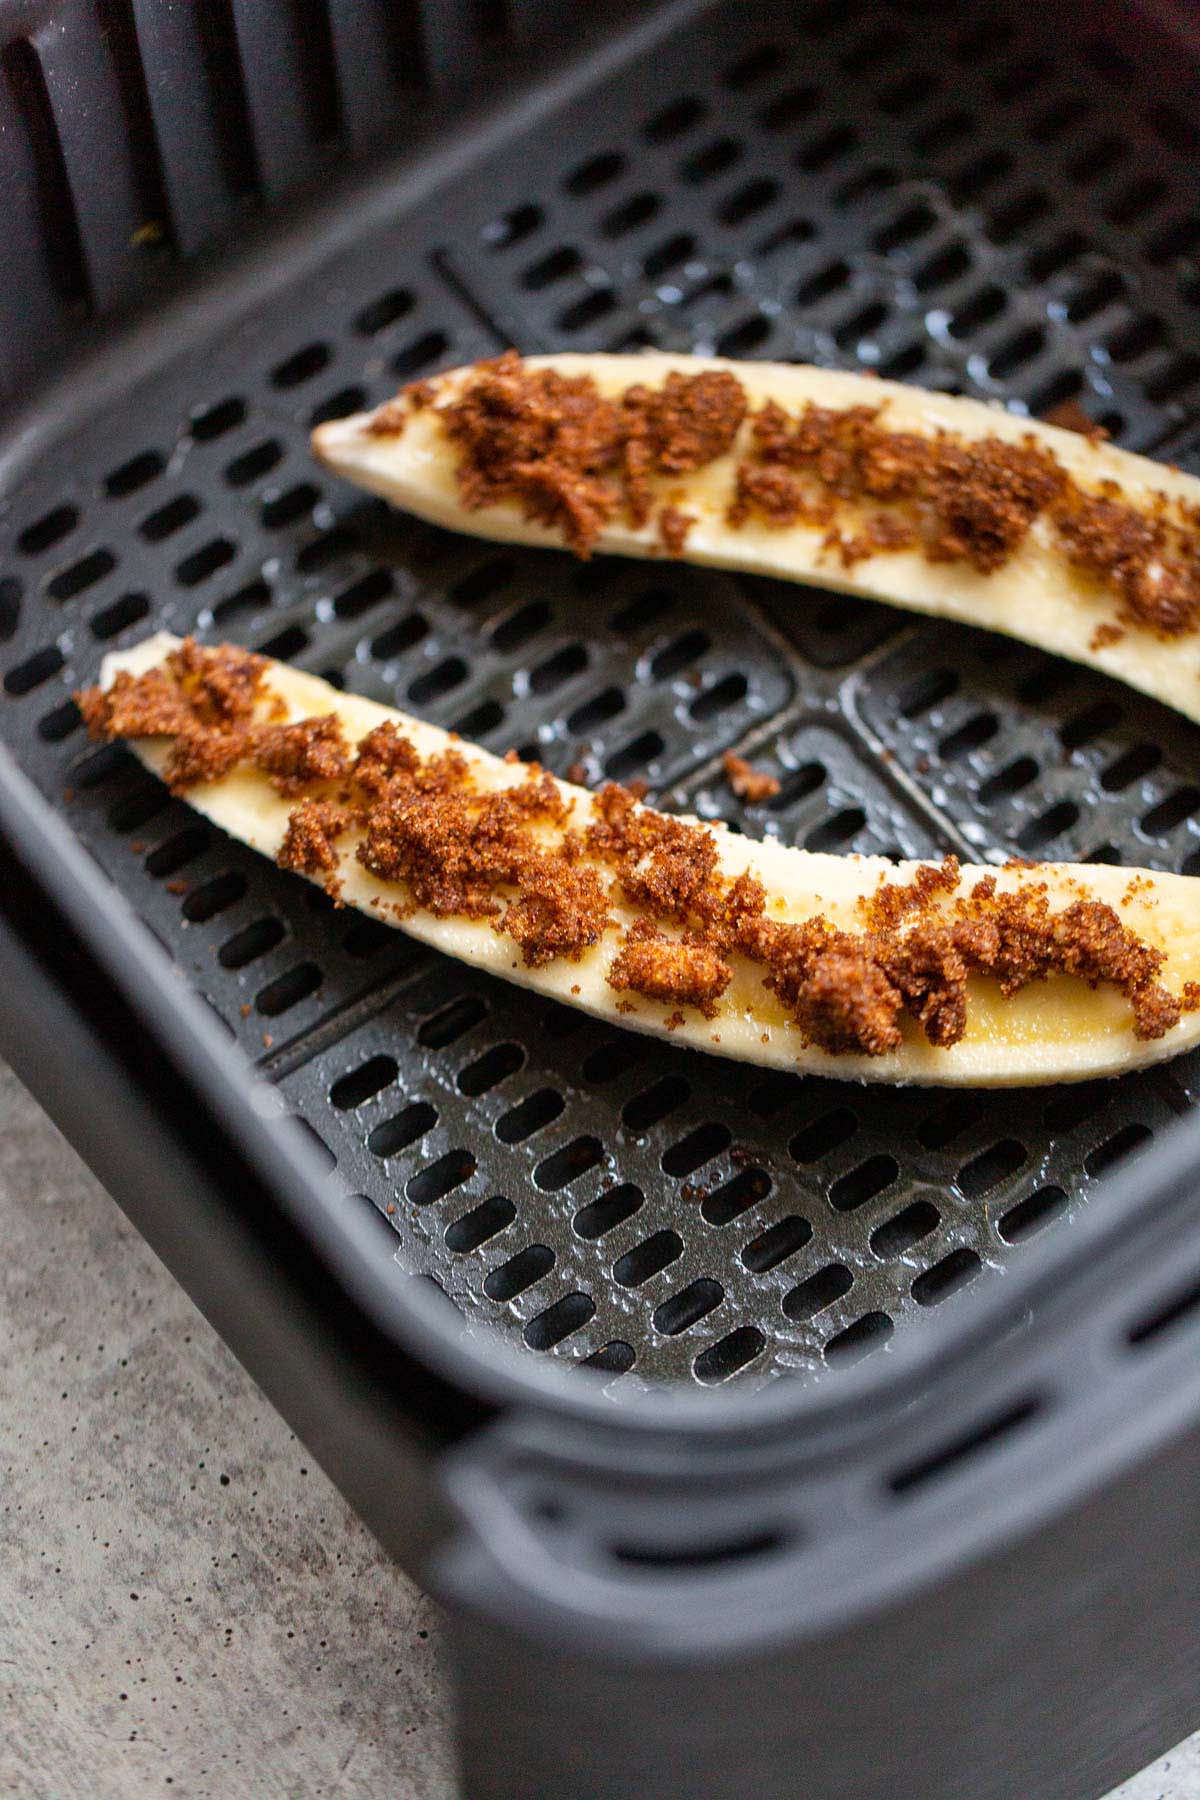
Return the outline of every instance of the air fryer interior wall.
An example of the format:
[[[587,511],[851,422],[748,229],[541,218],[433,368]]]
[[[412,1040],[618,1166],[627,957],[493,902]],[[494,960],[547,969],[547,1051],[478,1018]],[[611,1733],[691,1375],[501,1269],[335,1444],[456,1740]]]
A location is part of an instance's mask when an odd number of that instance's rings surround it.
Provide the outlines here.
[[[108,648],[160,627],[236,639],[561,772],[581,757],[591,778],[644,776],[664,802],[820,849],[1122,861],[1191,872],[1200,867],[1200,733],[1098,677],[1008,643],[855,601],[707,572],[498,550],[421,527],[341,487],[311,464],[309,426],[388,395],[400,381],[501,349],[665,347],[832,362],[1023,404],[1036,414],[1073,397],[1126,445],[1200,467],[1194,127],[1161,98],[1134,105],[1122,44],[1075,31],[1056,44],[1026,8],[730,5],[704,10],[566,105],[481,136],[449,180],[419,178],[320,218],[301,272],[283,281],[229,273],[202,334],[144,326],[136,355],[56,438],[50,414],[0,517],[0,734],[327,1153],[354,1196],[389,1220],[402,1261],[433,1276],[466,1312],[519,1336],[530,1350],[623,1377],[738,1387],[871,1354],[1023,1255],[1033,1234],[1070,1232],[1097,1180],[1190,1109],[1200,1073],[1195,1057],[1105,1086],[983,1095],[885,1091],[773,1076],[629,1037],[474,974],[347,912],[209,830],[115,747],[88,746],[70,696]],[[781,778],[767,810],[743,810],[719,778],[720,753],[735,746]]]

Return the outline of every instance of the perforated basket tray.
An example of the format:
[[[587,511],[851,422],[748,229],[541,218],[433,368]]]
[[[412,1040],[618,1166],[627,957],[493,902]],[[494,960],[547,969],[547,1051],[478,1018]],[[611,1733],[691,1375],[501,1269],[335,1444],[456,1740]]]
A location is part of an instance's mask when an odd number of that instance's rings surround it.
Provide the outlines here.
[[[121,393],[31,465],[5,506],[3,732],[24,765],[321,1141],[353,1189],[393,1221],[406,1259],[537,1350],[649,1377],[749,1380],[880,1347],[890,1332],[1020,1254],[1032,1230],[1066,1231],[1098,1175],[1188,1105],[1196,1075],[1191,1061],[1091,1092],[942,1098],[774,1078],[620,1035],[507,990],[326,903],[199,823],[118,749],[88,749],[68,692],[94,676],[101,651],[161,626],[235,638],[561,771],[581,757],[591,778],[645,776],[663,801],[821,849],[1095,858],[1191,869],[1200,850],[1200,734],[1104,681],[1011,645],[853,601],[715,574],[496,551],[418,527],[336,484],[312,465],[305,438],[311,423],[385,396],[403,378],[500,348],[644,343],[854,364],[1043,409],[1077,394],[1123,443],[1180,446],[1198,403],[1186,126],[1162,105],[1112,131],[1120,59],[1100,42],[1080,44],[1070,70],[1002,13],[949,27],[942,74],[927,69],[916,18],[804,10],[790,34],[752,42],[719,8],[598,86],[588,104],[508,136],[453,191],[390,213]],[[782,777],[767,809],[738,808],[713,767],[735,745]]]
[[[694,570],[492,549],[419,526],[337,484],[312,464],[306,438],[314,422],[384,398],[402,380],[500,349],[652,345],[855,365],[1039,412],[1075,397],[1123,443],[1200,466],[1194,123],[1159,90],[1131,108],[1141,47],[1013,8],[720,6],[657,17],[458,145],[340,196],[141,334],[35,411],[9,441],[0,525],[0,736],[339,1171],[348,1200],[390,1223],[399,1260],[538,1355],[608,1371],[616,1393],[653,1380],[745,1388],[918,1342],[962,1288],[986,1298],[1039,1234],[1065,1280],[1098,1179],[1192,1108],[1196,1058],[1099,1088],[994,1095],[893,1093],[764,1074],[625,1036],[452,964],[317,895],[200,823],[117,747],[89,747],[69,693],[94,677],[102,651],[160,627],[238,640],[561,772],[581,758],[591,778],[645,776],[660,802],[815,848],[997,858],[1019,853],[1200,869],[1200,733],[1113,684],[1009,643],[843,598]],[[767,808],[740,809],[718,776],[721,752],[736,747],[781,777]],[[975,1448],[1041,1414],[1019,1398],[966,1443]]]

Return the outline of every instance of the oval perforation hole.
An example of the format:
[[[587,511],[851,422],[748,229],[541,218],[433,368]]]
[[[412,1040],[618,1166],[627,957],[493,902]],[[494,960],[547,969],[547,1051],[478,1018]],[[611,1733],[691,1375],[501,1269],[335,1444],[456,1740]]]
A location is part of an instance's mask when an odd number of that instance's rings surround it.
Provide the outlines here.
[[[292,625],[257,646],[259,654],[281,661],[292,660],[308,648],[310,640],[307,633],[298,625]]]
[[[654,1233],[617,1259],[613,1266],[613,1277],[623,1287],[631,1288],[639,1286],[661,1273],[683,1254],[683,1242],[678,1233],[668,1228],[664,1228]]]
[[[330,1090],[330,1102],[340,1110],[352,1110],[374,1098],[398,1078],[398,1066],[394,1058],[384,1054],[377,1054],[337,1080]]]
[[[491,642],[494,649],[507,655],[522,648],[547,625],[552,615],[552,608],[546,600],[539,600],[525,605],[497,625],[491,634]]]
[[[503,1196],[492,1196],[452,1223],[445,1229],[444,1240],[448,1249],[455,1254],[466,1254],[479,1248],[509,1226],[516,1219],[516,1209],[511,1200]]]
[[[235,488],[245,486],[271,472],[282,460],[284,453],[283,445],[277,439],[269,439],[258,443],[231,460],[226,466],[224,473],[226,481]]]
[[[739,671],[727,675],[711,686],[703,690],[689,706],[689,714],[697,723],[707,721],[743,701],[749,690],[749,684],[745,675]]]
[[[769,1195],[772,1189],[772,1181],[767,1171],[760,1167],[746,1168],[702,1200],[701,1213],[706,1222],[714,1226],[722,1226],[740,1216]]]
[[[109,808],[107,818],[112,829],[123,835],[142,827],[165,810],[171,799],[159,783],[151,782],[118,799]],[[185,901],[184,910],[186,916],[192,918]]]
[[[430,365],[444,357],[450,347],[450,340],[446,333],[440,330],[433,330],[420,336],[393,357],[390,365],[393,372],[400,380],[406,381],[416,376]]]
[[[457,1080],[458,1090],[470,1097],[477,1097],[489,1091],[524,1066],[525,1052],[521,1044],[507,1042],[493,1047],[460,1071]]]
[[[930,711],[955,693],[959,685],[958,675],[954,671],[944,668],[937,668],[923,673],[901,693],[898,704],[898,711],[901,717],[907,720],[913,720]]]
[[[850,1291],[854,1278],[848,1267],[840,1262],[831,1262],[805,1279],[785,1295],[782,1301],[782,1308],[787,1317],[798,1323],[808,1321]]]
[[[18,549],[27,554],[34,555],[43,553],[65,538],[79,523],[79,513],[75,507],[65,504],[53,509],[23,529],[17,539]]]
[[[679,174],[684,181],[694,184],[703,183],[724,172],[738,160],[741,154],[741,147],[732,137],[724,136],[714,140],[684,160],[679,167]]]
[[[603,1042],[585,1057],[581,1070],[584,1080],[595,1086],[603,1085],[625,1074],[646,1055],[646,1046],[633,1034]]]
[[[69,737],[82,723],[81,713],[72,699],[53,709],[38,721],[37,730],[39,735],[44,741],[57,744]]]
[[[700,1278],[664,1301],[654,1310],[652,1321],[654,1330],[663,1336],[676,1336],[689,1329],[716,1309],[724,1299],[724,1290],[718,1282],[709,1278]]]
[[[315,407],[310,414],[308,422],[310,429],[333,420],[337,420],[362,411],[366,406],[368,398],[367,390],[360,385],[355,384],[338,389]]]
[[[243,423],[247,415],[246,402],[239,397],[229,396],[193,412],[190,422],[190,434],[195,441],[205,442],[217,438]]]
[[[693,1362],[693,1371],[697,1380],[707,1385],[714,1385],[730,1378],[757,1358],[766,1347],[766,1337],[757,1327],[742,1326],[699,1354]]]
[[[134,455],[111,471],[104,479],[104,491],[110,499],[124,498],[146,486],[166,468],[166,459],[156,450],[148,449]]]
[[[626,168],[626,158],[618,151],[608,151],[593,155],[584,162],[576,166],[562,181],[563,190],[574,197],[583,197],[612,182]]]
[[[375,1126],[367,1138],[367,1146],[371,1153],[381,1159],[387,1159],[414,1144],[437,1124],[438,1112],[429,1102],[415,1102]]]
[[[516,565],[510,558],[496,557],[480,564],[454,582],[448,590],[448,598],[455,604],[464,608],[471,608],[489,599],[508,585],[516,575]]]
[[[273,981],[256,996],[255,1006],[258,1012],[268,1017],[278,1017],[316,992],[322,982],[322,971],[315,962],[307,961],[287,971]]]
[[[671,1074],[660,1079],[631,1098],[622,1109],[622,1122],[627,1129],[638,1135],[644,1134],[690,1098],[691,1084],[681,1075]]]
[[[1040,1230],[1062,1214],[1069,1204],[1068,1197],[1062,1188],[1053,1183],[1037,1190],[1010,1208],[1002,1215],[997,1227],[1000,1235],[1007,1243],[1019,1242]]]
[[[616,294],[611,288],[596,288],[566,308],[559,316],[556,322],[561,331],[570,332],[582,330],[596,323],[615,309],[618,303]]]
[[[828,1362],[856,1361],[883,1345],[894,1330],[894,1323],[888,1314],[875,1310],[864,1315],[832,1336],[824,1346],[823,1355]]]
[[[421,614],[413,612],[373,639],[370,646],[371,656],[382,662],[387,662],[402,655],[422,641],[428,635],[429,625]]]
[[[938,745],[938,754],[944,762],[951,762],[980,748],[995,736],[1000,726],[998,715],[983,710],[973,715],[960,726],[943,738]]]
[[[596,1310],[595,1302],[588,1294],[577,1291],[563,1297],[527,1323],[523,1332],[524,1342],[534,1351],[548,1351],[577,1331],[592,1318]]]
[[[188,825],[153,849],[145,858],[145,866],[149,874],[158,879],[172,876],[207,849],[211,835],[203,825]],[[224,964],[229,967],[242,965]],[[280,925],[280,937],[284,931]],[[280,941],[277,936],[272,942]]]
[[[831,1203],[838,1211],[852,1211],[872,1200],[895,1180],[900,1173],[897,1161],[889,1155],[880,1153],[871,1157],[833,1182],[828,1193]]]
[[[561,1115],[565,1107],[564,1097],[554,1088],[545,1087],[528,1096],[500,1117],[495,1126],[495,1134],[500,1141],[507,1144],[521,1143],[546,1127]]]
[[[1035,780],[1039,773],[1039,766],[1032,757],[1025,755],[1014,759],[982,783],[978,790],[978,798],[982,804],[989,805],[996,801],[1010,797]]]
[[[658,215],[663,205],[661,196],[649,191],[642,191],[610,210],[600,221],[600,229],[607,237],[615,239],[646,224]]]
[[[92,551],[75,562],[55,573],[46,584],[46,591],[53,599],[63,602],[73,599],[112,572],[117,567],[117,558],[110,549],[101,547]]]
[[[641,1189],[631,1183],[624,1183],[608,1190],[596,1199],[578,1210],[573,1221],[573,1228],[576,1234],[585,1240],[592,1241],[599,1239],[634,1215],[644,1203],[644,1195]]]
[[[455,721],[453,728],[460,736],[475,740],[481,739],[500,727],[506,717],[504,709],[493,697],[480,702]]]
[[[556,1259],[553,1249],[539,1244],[531,1244],[491,1271],[484,1281],[484,1290],[488,1297],[506,1304],[545,1277],[553,1267]]]
[[[758,113],[758,122],[765,130],[784,130],[803,122],[820,105],[824,90],[815,84],[805,84],[786,89],[769,101]]]
[[[205,923],[218,916],[244,897],[248,889],[248,878],[242,870],[227,870],[191,890],[184,901],[182,909],[184,916],[193,923]]]
[[[123,630],[147,617],[151,609],[151,602],[148,596],[142,593],[128,593],[94,615],[90,622],[92,632],[98,640],[104,642],[116,636]]]
[[[652,115],[643,128],[645,137],[652,143],[666,143],[690,130],[704,118],[707,110],[703,103],[695,96],[684,96],[668,104]]]
[[[179,494],[143,518],[138,527],[140,533],[150,544],[164,541],[198,517],[202,509],[200,501],[193,494]]]
[[[636,1357],[633,1347],[624,1340],[612,1340],[581,1360],[579,1366],[614,1375],[624,1374],[633,1367]]]
[[[711,649],[711,639],[708,633],[700,629],[693,629],[676,637],[656,653],[650,665],[651,673],[655,680],[666,680],[691,667]]]
[[[982,1270],[982,1262],[977,1253],[963,1246],[950,1253],[914,1279],[910,1289],[914,1297],[921,1306],[929,1306],[939,1303],[970,1284]]]
[[[554,1192],[566,1187],[603,1160],[603,1145],[592,1135],[583,1135],[574,1139],[537,1165],[534,1170],[534,1184],[543,1191]]]
[[[578,272],[582,265],[582,256],[574,246],[560,246],[546,254],[526,269],[521,277],[522,285],[529,291],[538,292]]]
[[[56,645],[48,645],[31,655],[8,672],[4,678],[4,688],[11,697],[22,697],[33,691],[62,670],[65,665],[65,658],[61,649]]]
[[[941,1224],[941,1213],[929,1200],[917,1200],[875,1229],[870,1236],[871,1251],[882,1260],[903,1254],[934,1231]]]
[[[768,810],[774,813],[784,812],[819,789],[826,781],[826,771],[823,765],[817,762],[810,762],[784,775],[778,792],[768,802]]]
[[[678,1178],[689,1175],[726,1149],[732,1141],[732,1134],[726,1126],[710,1120],[696,1128],[684,1138],[666,1150],[661,1159],[661,1167],[667,1175]]]
[[[741,1260],[744,1266],[753,1273],[764,1273],[778,1266],[810,1241],[813,1234],[809,1222],[798,1215],[790,1215],[775,1223],[745,1245],[741,1252]]]
[[[412,309],[415,303],[414,295],[408,289],[394,288],[388,290],[358,311],[353,320],[353,328],[360,335],[368,337],[374,336],[405,317]]]
[[[455,1042],[481,1021],[489,1010],[486,1001],[475,995],[462,995],[455,998],[421,1023],[417,1033],[417,1041],[426,1048],[441,1049]]]
[[[183,587],[195,587],[232,561],[237,553],[237,546],[230,538],[218,537],[208,541],[180,561],[175,570],[175,578]]]
[[[978,1198],[1017,1172],[1027,1160],[1027,1152],[1023,1144],[1014,1139],[1005,1139],[991,1146],[963,1166],[956,1177],[956,1183],[961,1193],[968,1199]]]
[[[534,695],[547,694],[566,681],[581,674],[588,667],[588,653],[581,641],[563,647],[547,659],[533,668],[528,677],[529,691]]]
[[[1040,849],[1068,831],[1076,824],[1080,816],[1080,808],[1075,802],[1063,799],[1059,801],[1025,825],[1017,835],[1015,841],[1019,849],[1028,852]]]
[[[583,703],[568,716],[567,729],[573,735],[581,735],[594,730],[622,712],[626,704],[625,696],[619,688],[609,687]]]
[[[851,843],[866,826],[866,815],[860,807],[855,806],[842,809],[815,827],[804,839],[804,847],[811,852],[829,852]]]
[[[818,1117],[794,1136],[789,1145],[789,1153],[798,1163],[805,1164],[821,1159],[849,1140],[858,1129],[858,1116],[848,1108],[838,1107]]]
[[[218,951],[218,959],[224,968],[235,970],[245,967],[280,944],[287,934],[284,922],[279,918],[267,915],[256,920],[238,932],[224,943]],[[150,873],[158,873],[157,868],[151,868]],[[152,855],[157,858],[160,853],[156,851]],[[147,867],[151,862],[151,858],[147,858]]]
[[[1150,836],[1162,835],[1174,830],[1200,807],[1200,788],[1188,785],[1177,789],[1148,811],[1140,821],[1141,829]]]
[[[437,665],[414,680],[408,688],[408,697],[414,704],[425,705],[446,695],[465,680],[470,672],[467,664],[461,657],[453,656],[441,660]]]
[[[477,1165],[475,1157],[466,1149],[458,1148],[447,1152],[428,1167],[414,1175],[407,1184],[406,1195],[409,1201],[416,1206],[432,1204],[444,1198],[474,1175]]]
[[[331,359],[331,349],[326,343],[314,342],[305,346],[273,368],[270,378],[274,386],[285,390],[302,384],[326,368]]]

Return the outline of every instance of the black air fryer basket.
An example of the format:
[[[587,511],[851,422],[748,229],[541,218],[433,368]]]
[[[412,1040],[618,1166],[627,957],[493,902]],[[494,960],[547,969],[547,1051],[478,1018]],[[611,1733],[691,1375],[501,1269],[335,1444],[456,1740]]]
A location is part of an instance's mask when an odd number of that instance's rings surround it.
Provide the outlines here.
[[[1200,1060],[1193,1056],[1109,1085],[993,1094],[873,1091],[724,1064],[553,1008],[345,911],[204,825],[118,747],[89,745],[71,696],[109,648],[161,627],[243,642],[561,772],[581,757],[591,778],[644,776],[664,803],[819,849],[1097,860],[1200,870],[1200,732],[1111,682],[1013,643],[856,601],[713,572],[495,548],[421,526],[333,481],[307,454],[312,424],[384,398],[402,381],[501,349],[667,347],[865,367],[1043,412],[1075,399],[1120,442],[1200,470],[1199,43],[1170,7],[763,3],[574,8],[543,0],[0,0],[0,153],[6,253],[0,283],[0,823],[0,1045],[385,1544],[448,1608],[466,1792],[500,1797],[1094,1796],[1197,1723],[1200,1595]],[[782,781],[766,809],[739,810],[718,772],[735,746]]]

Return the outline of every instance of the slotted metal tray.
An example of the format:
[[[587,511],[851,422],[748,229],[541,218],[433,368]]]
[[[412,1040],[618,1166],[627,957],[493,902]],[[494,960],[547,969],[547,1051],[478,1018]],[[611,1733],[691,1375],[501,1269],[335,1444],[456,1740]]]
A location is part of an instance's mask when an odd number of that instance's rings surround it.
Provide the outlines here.
[[[534,1349],[638,1377],[750,1382],[868,1352],[1020,1254],[1035,1229],[1066,1231],[1098,1175],[1191,1103],[1195,1059],[1092,1092],[950,1099],[779,1079],[611,1033],[450,964],[326,903],[198,822],[119,750],[87,748],[69,691],[94,677],[102,650],[161,626],[243,641],[561,771],[581,759],[590,778],[643,776],[663,802],[812,847],[922,855],[1091,857],[1191,870],[1200,855],[1200,733],[1100,679],[1008,644],[843,598],[686,569],[593,564],[460,542],[364,501],[313,467],[305,439],[312,423],[386,396],[399,380],[500,349],[646,344],[859,365],[1039,411],[1077,395],[1120,441],[1145,450],[1184,441],[1200,406],[1184,125],[1164,106],[1110,128],[1123,71],[1101,42],[1079,44],[1070,69],[1014,14],[964,15],[946,29],[944,66],[928,67],[919,13],[809,8],[747,43],[739,9],[715,9],[597,87],[588,105],[510,134],[469,181],[386,217],[122,392],[34,463],[6,501],[0,552],[4,669],[0,732],[223,1020],[319,1137],[351,1188],[393,1222],[405,1260]],[[767,809],[740,809],[713,766],[733,746],[780,773],[782,792]]]

